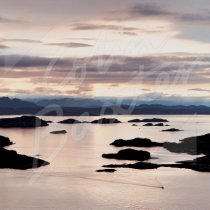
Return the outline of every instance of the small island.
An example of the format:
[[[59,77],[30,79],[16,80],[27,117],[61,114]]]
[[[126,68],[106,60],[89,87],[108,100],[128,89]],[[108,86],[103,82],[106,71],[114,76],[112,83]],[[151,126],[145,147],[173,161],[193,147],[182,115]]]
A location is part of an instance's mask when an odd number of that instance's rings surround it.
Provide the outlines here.
[[[99,169],[101,170],[96,170],[96,172],[102,172],[113,173],[117,171],[114,169]]]
[[[142,126],[154,126],[158,127],[169,126],[167,125],[162,124],[164,123],[159,123],[155,124],[151,123],[147,123],[144,125]]]
[[[132,119],[134,120],[130,120],[127,122],[132,123],[139,123],[143,121],[139,119]]]
[[[66,134],[68,132],[65,130],[61,130],[59,131],[55,131],[49,132],[52,134]]]
[[[105,165],[101,167],[108,168],[112,168],[110,169],[119,168],[126,168],[137,169],[141,170],[152,169],[156,169],[160,167],[158,164],[155,164],[147,162],[136,162],[138,163],[130,164],[115,164]]]
[[[47,121],[45,121],[37,117],[33,116],[20,116],[22,117],[8,118],[4,118],[0,119],[0,128],[30,128],[41,127],[48,126],[48,125]]]
[[[161,126],[159,127],[166,126],[162,123],[157,123],[159,124],[155,124],[155,126]]]
[[[162,132],[179,132],[184,130],[174,129],[176,128],[172,128],[170,129],[162,130]]]
[[[2,147],[8,146],[13,144],[13,142],[11,142],[9,138],[1,136],[0,139],[0,168],[17,169],[24,170],[28,169],[37,168],[51,164],[49,162],[36,158],[27,156],[25,155],[18,154],[17,152],[12,150],[8,150]]]
[[[120,123],[122,122],[114,118],[100,118],[102,119],[95,120],[90,123],[95,124],[115,124]]]
[[[8,137],[0,136],[0,147],[4,147],[9,146],[14,144],[13,141],[12,143]]]
[[[133,124],[131,125],[134,127],[138,126],[139,125]]]
[[[127,121],[130,123],[143,123],[141,122],[148,123],[159,123],[170,122],[168,120],[159,118],[153,118],[151,119],[144,119],[140,120],[142,119],[135,119]]]
[[[15,151],[11,150],[7,150],[3,148],[0,148],[0,168],[17,169],[24,170],[28,169],[37,168],[48,165],[50,163],[43,160],[37,158],[31,157],[24,155],[19,154]]]
[[[174,143],[168,142],[159,144],[171,152],[178,153],[186,153],[192,155],[205,155],[202,157],[198,157],[193,160],[186,160],[168,164],[158,164],[147,162],[141,162],[150,159],[150,154],[145,154],[148,153],[144,151],[128,150],[123,150],[116,154],[106,154],[102,156],[109,159],[130,160],[135,160],[142,161],[137,163],[129,164],[116,164],[104,165],[103,167],[108,169],[121,168],[127,168],[144,170],[147,169],[156,169],[162,167],[177,168],[184,169],[188,169],[200,172],[210,172],[210,134],[206,134],[206,135],[187,138],[180,141],[180,143]],[[127,141],[119,139],[112,143],[111,145],[122,146],[134,146],[138,142],[142,142],[137,139]],[[145,143],[151,144],[151,140],[145,139]]]
[[[210,172],[210,156],[206,156],[198,158],[197,158],[193,160],[184,161],[180,161],[176,163],[172,164],[157,164],[146,162],[139,162],[132,164],[115,164],[105,165],[101,167],[108,168],[112,168],[110,169],[119,168],[127,168],[143,170],[150,169],[157,169],[161,167],[165,167],[183,169],[188,169],[200,172]]]
[[[67,119],[59,122],[57,123],[66,124],[78,124],[83,122],[73,119]]]
[[[153,142],[149,139],[145,138],[134,138],[136,139],[126,140],[121,139],[115,140],[113,143],[109,144],[117,147],[122,147],[126,146],[133,147],[152,147],[163,146],[163,143]]]
[[[140,161],[149,160],[150,158],[150,153],[145,151],[141,151],[140,149],[140,151],[132,149],[125,149],[120,151],[116,154],[103,154],[102,157],[105,158],[110,159],[127,160],[136,160]]]
[[[152,123],[147,123],[142,126],[149,127],[154,126],[154,124]]]

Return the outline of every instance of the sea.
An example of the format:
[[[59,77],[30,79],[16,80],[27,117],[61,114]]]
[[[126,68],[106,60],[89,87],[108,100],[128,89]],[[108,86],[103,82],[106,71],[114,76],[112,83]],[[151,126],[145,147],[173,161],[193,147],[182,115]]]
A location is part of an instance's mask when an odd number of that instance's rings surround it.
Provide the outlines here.
[[[134,163],[136,161],[123,161],[106,159],[102,158],[102,154],[107,153],[115,153],[122,149],[109,145],[116,139],[148,138],[157,142],[178,142],[185,138],[210,133],[210,116],[200,115],[145,116],[143,115],[134,116],[128,115],[124,116],[121,115],[117,116],[105,116],[106,118],[113,117],[123,122],[119,124],[111,124],[107,125],[95,124],[80,124],[70,125],[57,123],[65,119],[71,118],[83,121],[91,121],[100,118],[104,116],[91,117],[85,116],[78,117],[64,116],[48,117],[44,116],[40,118],[53,122],[47,127],[29,129],[0,129],[0,135],[9,137],[15,144],[6,148],[10,150],[15,150],[19,153],[42,159],[50,162],[50,165],[36,169],[32,169],[24,171],[18,170],[4,169],[0,169],[0,210],[7,210],[107,210],[199,210],[206,210],[210,209],[209,199],[210,191],[210,173],[203,173],[185,169],[163,168],[151,170],[141,170],[120,168],[114,173],[97,173],[96,170],[101,169],[103,165],[114,164]],[[152,159],[148,162],[157,163],[174,163],[178,161],[195,159],[196,156],[172,153],[161,147],[156,147],[152,148],[140,148],[151,153]],[[128,123],[128,120],[150,118],[152,117],[168,119],[170,126],[164,128],[176,128],[182,130],[181,132],[162,132],[163,127],[144,127],[142,123],[134,123],[138,126],[132,126],[133,123]],[[53,135],[49,132],[58,130],[67,130],[66,134]],[[3,118],[9,116],[0,116]]]

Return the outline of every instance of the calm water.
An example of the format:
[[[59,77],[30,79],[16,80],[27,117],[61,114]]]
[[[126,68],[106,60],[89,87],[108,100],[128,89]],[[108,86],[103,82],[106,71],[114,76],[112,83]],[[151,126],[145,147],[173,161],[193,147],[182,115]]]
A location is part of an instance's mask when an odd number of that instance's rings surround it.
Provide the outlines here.
[[[20,153],[32,156],[41,155],[41,158],[50,162],[49,166],[34,170],[21,171],[15,170],[0,170],[0,210],[23,210],[27,209],[54,210],[120,210],[124,209],[135,210],[209,210],[210,178],[210,173],[201,173],[183,169],[179,169],[161,168],[157,170],[147,170],[143,171],[130,169],[119,169],[115,174],[96,173],[95,170],[100,169],[102,165],[121,162],[114,160],[106,160],[101,157],[102,153],[116,152],[120,149],[108,145],[118,138],[129,139],[137,137],[144,137],[149,138],[154,141],[163,142],[167,141],[176,142],[186,137],[205,134],[210,132],[210,116],[198,116],[155,116],[169,119],[171,127],[185,130],[184,132],[172,133],[161,132],[162,127],[132,127],[130,123],[125,123],[114,125],[93,125],[89,124],[73,125],[63,125],[56,122],[70,117],[42,117],[46,120],[51,120],[54,122],[48,127],[33,129],[0,129],[0,135],[8,136],[16,144],[7,148],[16,150]],[[189,155],[174,154],[169,152],[162,148],[153,148],[149,150],[155,159],[151,162],[166,163],[195,158]],[[138,118],[151,118],[151,116],[116,116],[119,120],[126,122],[131,119]],[[67,135],[53,135],[48,132],[63,129],[67,130]],[[87,121],[100,118],[98,117],[73,117],[76,119]],[[160,189],[162,185],[166,188],[164,190]]]

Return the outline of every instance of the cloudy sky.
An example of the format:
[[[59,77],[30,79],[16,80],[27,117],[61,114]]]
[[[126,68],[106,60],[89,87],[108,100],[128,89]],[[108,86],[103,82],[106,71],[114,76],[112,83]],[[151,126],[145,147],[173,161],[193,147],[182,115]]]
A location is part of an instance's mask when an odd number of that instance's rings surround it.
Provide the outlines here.
[[[137,97],[150,100],[159,98],[167,98],[179,100],[193,98],[199,101],[210,98],[210,2],[206,0],[180,0],[176,1],[160,0],[109,0],[105,1],[99,0],[62,0],[58,1],[46,0],[9,0],[1,1],[0,14],[0,67],[1,71],[0,90],[0,95],[23,96],[35,96],[44,95],[48,96],[101,97],[109,96],[114,97]]]

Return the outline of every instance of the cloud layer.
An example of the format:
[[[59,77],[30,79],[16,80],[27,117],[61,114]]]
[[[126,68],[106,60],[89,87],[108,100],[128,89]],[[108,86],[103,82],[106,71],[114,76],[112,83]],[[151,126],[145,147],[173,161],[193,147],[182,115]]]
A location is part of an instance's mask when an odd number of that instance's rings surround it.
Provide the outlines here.
[[[157,4],[153,2],[154,3],[149,3],[137,4],[130,9],[130,15],[139,16],[147,18],[149,17],[154,18],[163,18],[172,19],[176,21],[198,22],[204,22],[209,23],[210,21],[210,11],[204,11],[199,13],[194,11],[190,12],[186,11],[174,11],[171,9],[166,7],[166,6],[159,4]]]
[[[160,56],[131,57],[123,56],[97,56],[82,58],[56,58],[10,55],[0,56],[1,78],[29,78],[33,81],[39,82],[45,74],[48,78],[48,82],[55,84],[67,80],[82,80],[82,82],[93,83],[113,83],[117,84],[124,83],[137,84],[135,83],[150,84],[168,84],[201,84],[210,82],[209,74],[210,64],[210,59],[208,55],[204,56],[198,55],[178,56],[172,55],[168,56],[164,55]]]
[[[50,43],[46,45],[51,46],[56,46],[60,47],[73,48],[89,47],[90,47],[94,46],[92,45],[81,43],[77,43],[71,42],[69,43]]]

